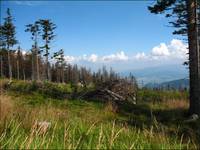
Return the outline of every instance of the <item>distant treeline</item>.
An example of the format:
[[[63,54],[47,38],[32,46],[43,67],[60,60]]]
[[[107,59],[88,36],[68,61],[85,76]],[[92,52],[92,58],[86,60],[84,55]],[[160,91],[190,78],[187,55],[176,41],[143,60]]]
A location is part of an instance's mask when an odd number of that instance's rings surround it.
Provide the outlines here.
[[[50,46],[55,37],[55,33],[56,26],[51,20],[47,19],[41,19],[37,20],[31,24],[25,25],[25,32],[28,32],[32,41],[32,45],[30,45],[30,50],[25,52],[19,45],[18,48],[14,48],[15,45],[19,44],[19,42],[16,38],[16,30],[15,26],[13,22],[13,18],[10,12],[10,9],[7,9],[7,15],[4,19],[4,23],[0,25],[0,76],[3,77],[12,79],[13,78],[21,80],[43,81],[45,80],[55,82],[76,84],[81,83],[84,87],[91,83],[95,84],[99,82],[104,82],[110,80],[116,80],[122,78],[118,74],[114,72],[112,68],[108,71],[105,66],[101,69],[96,72],[92,72],[91,70],[84,67],[78,67],[76,64],[74,65],[67,63],[64,57],[64,50],[62,49],[58,50],[57,52],[51,53],[52,49]],[[132,82],[136,83],[134,76],[130,74],[129,77],[122,77],[125,79]]]

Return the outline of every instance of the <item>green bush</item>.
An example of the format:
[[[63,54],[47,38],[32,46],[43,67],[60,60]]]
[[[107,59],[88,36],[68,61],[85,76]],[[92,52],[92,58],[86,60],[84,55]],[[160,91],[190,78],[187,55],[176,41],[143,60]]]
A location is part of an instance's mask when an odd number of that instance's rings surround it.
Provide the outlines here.
[[[62,99],[65,98],[69,98],[71,93],[72,93],[72,88],[71,90],[70,85],[66,84],[57,84],[48,82],[44,82],[41,87],[40,87],[38,91],[44,95],[52,98]]]
[[[47,97],[61,99],[65,98],[69,98],[71,93],[73,92],[73,90],[69,84],[62,84],[47,82],[43,82],[19,81],[13,81],[12,83],[6,82],[6,84],[3,84],[5,89],[7,89],[11,91],[23,93],[27,93],[28,94],[33,92],[37,92],[42,94],[42,95]]]
[[[15,91],[25,93],[29,93],[37,90],[39,85],[35,82],[31,82],[17,81],[13,81],[12,83],[8,85],[8,89],[12,91]]]

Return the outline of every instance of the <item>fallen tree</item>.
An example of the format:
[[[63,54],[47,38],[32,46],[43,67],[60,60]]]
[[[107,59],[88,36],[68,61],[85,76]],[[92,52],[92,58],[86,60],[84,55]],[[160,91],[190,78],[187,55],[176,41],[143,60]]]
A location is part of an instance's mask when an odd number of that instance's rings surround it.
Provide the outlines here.
[[[118,79],[116,80],[111,80],[100,83],[97,85],[96,86],[95,90],[89,91],[86,92],[79,96],[79,98],[84,99],[92,100],[96,100],[104,102],[110,101],[116,103],[130,102],[134,104],[136,104],[137,103],[136,98],[137,88],[137,84],[128,80],[122,79]]]

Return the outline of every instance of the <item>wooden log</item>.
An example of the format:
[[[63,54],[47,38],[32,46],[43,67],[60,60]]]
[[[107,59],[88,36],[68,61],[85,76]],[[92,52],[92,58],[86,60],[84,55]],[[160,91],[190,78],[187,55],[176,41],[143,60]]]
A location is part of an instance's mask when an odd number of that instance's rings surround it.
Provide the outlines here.
[[[124,101],[126,99],[118,94],[106,89],[107,90],[103,90],[115,99],[115,100]]]

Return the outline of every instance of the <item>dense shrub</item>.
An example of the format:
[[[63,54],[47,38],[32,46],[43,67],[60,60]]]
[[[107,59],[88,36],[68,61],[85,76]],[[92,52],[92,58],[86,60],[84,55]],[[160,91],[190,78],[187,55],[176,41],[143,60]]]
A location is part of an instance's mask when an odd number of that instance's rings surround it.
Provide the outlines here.
[[[59,98],[57,99],[69,98],[71,93],[73,92],[73,88],[71,88],[70,84],[59,84],[48,82],[44,82],[20,81],[12,81],[10,84],[9,81],[4,82],[6,83],[2,82],[2,84],[3,88],[11,91],[23,93],[27,93],[38,92],[42,94],[45,96],[52,98]]]
[[[18,81],[14,80],[10,84],[8,80],[1,80],[1,89],[9,89],[7,90],[23,93],[39,92],[40,93],[44,96],[52,98],[60,99],[69,98],[73,98],[95,89],[95,87],[94,86],[88,87],[87,88],[71,84],[66,84],[47,82],[42,82],[22,81]],[[139,89],[137,93],[137,101],[151,102],[155,103],[158,102],[170,100],[187,100],[189,97],[188,91],[176,91],[159,90],[143,89]]]
[[[49,97],[62,99],[63,98],[69,98],[71,93],[72,93],[72,88],[70,88],[70,85],[66,84],[57,84],[48,82],[44,82],[40,88],[39,87],[39,92],[45,95],[45,96],[49,96]]]
[[[37,90],[39,86],[36,82],[30,82],[26,81],[28,82],[20,81],[13,81],[13,82],[7,85],[7,88],[12,91],[15,91],[25,93],[29,93]]]

